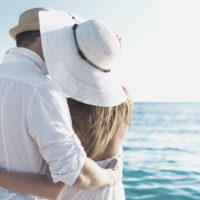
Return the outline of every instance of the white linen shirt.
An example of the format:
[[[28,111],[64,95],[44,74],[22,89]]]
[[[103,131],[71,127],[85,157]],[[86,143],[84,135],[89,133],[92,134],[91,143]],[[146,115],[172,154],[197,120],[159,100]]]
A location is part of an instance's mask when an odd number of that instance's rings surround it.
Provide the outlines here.
[[[85,161],[86,155],[77,137],[74,133],[72,127],[71,118],[65,96],[62,90],[46,73],[46,68],[44,63],[38,55],[32,51],[24,48],[12,48],[5,55],[3,62],[0,66],[0,167],[10,171],[37,173],[43,173],[48,163],[54,182],[62,181],[68,185],[72,185],[75,181]],[[37,199],[37,198],[25,196],[0,188],[0,200],[6,200],[10,199],[14,200]]]

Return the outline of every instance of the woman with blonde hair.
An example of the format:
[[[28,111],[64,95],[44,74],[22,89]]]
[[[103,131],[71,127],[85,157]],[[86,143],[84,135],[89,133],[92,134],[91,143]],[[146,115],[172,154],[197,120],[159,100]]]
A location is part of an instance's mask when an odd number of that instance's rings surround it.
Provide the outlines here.
[[[119,85],[114,77],[112,66],[117,57],[118,59],[121,49],[119,39],[113,31],[103,22],[99,20],[93,20],[83,21],[77,24],[78,19],[72,15],[71,25],[67,20],[65,14],[58,12],[40,12],[41,37],[45,61],[47,65],[50,76],[58,82],[69,97],[67,101],[71,115],[73,128],[80,140],[88,157],[92,158],[100,166],[106,168],[112,160],[117,160],[117,165],[120,179],[112,186],[107,186],[90,190],[80,190],[74,185],[70,187],[60,182],[54,184],[47,169],[47,175],[41,175],[22,173],[0,172],[0,186],[4,187],[16,192],[48,199],[77,200],[125,200],[124,190],[122,180],[122,170],[123,162],[122,143],[131,121],[132,108],[133,104],[126,90]]]

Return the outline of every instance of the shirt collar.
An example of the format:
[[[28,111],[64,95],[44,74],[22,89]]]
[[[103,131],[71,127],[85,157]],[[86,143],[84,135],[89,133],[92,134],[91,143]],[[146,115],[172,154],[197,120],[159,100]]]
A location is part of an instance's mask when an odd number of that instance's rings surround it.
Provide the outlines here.
[[[22,58],[25,62],[26,60],[30,63],[31,62],[44,74],[48,74],[48,72],[45,63],[38,54],[33,51],[26,48],[18,47],[16,48],[12,48],[7,51],[4,58],[3,62],[14,60],[12,61],[21,61]]]

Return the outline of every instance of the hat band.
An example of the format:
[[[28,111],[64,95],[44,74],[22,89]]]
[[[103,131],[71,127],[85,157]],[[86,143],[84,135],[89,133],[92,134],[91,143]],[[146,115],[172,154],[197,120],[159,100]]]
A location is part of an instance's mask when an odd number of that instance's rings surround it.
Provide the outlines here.
[[[78,26],[78,24],[74,24],[72,28],[73,30],[73,34],[75,43],[79,56],[89,64],[96,69],[101,71],[104,72],[110,72],[110,69],[105,69],[101,67],[98,66],[91,61],[85,56],[81,50],[77,40],[76,33],[76,29]]]

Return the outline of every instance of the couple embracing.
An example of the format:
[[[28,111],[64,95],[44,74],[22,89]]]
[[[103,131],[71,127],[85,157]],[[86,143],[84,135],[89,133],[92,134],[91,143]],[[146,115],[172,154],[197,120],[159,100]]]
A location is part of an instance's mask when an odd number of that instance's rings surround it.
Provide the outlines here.
[[[75,14],[67,13],[45,8],[34,8],[21,14],[18,25],[10,30],[10,34],[16,41],[17,47],[8,50],[0,67],[0,173],[0,200],[10,200],[49,199],[76,200],[124,200],[125,196],[122,181],[122,143],[130,123],[132,110],[132,102],[125,89],[118,83],[113,74],[114,63],[119,56],[121,49],[120,39],[102,20],[86,20]]]

